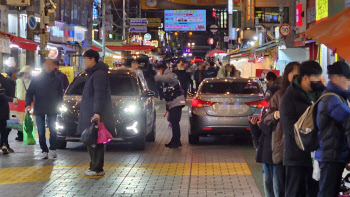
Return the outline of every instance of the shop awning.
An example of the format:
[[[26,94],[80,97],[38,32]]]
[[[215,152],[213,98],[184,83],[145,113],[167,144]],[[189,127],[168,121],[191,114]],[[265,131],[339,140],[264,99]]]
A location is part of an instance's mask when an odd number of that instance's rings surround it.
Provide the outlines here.
[[[120,51],[125,50],[129,51],[134,50],[152,50],[156,48],[154,46],[142,45],[129,45],[125,46],[108,46],[106,47],[114,51]]]
[[[95,40],[92,40],[93,47],[92,48],[93,50],[100,51],[102,47],[102,44],[101,44]],[[110,49],[108,48],[110,47],[105,47],[105,51],[109,53],[114,54],[114,51]]]
[[[343,58],[348,61],[350,61],[350,36],[349,38],[350,32],[350,8],[348,8],[343,11],[329,18],[318,23],[311,27],[306,31],[306,35],[319,42],[325,45],[337,53]]]
[[[58,48],[62,48],[63,51],[64,49],[65,53],[76,53],[77,51],[63,44],[47,43],[50,45]]]
[[[222,50],[216,49],[209,51],[207,55],[205,56],[211,57],[215,55],[216,54],[222,54],[227,52]]]
[[[279,40],[274,40],[272,41],[271,41],[262,45],[261,45],[255,49],[256,52],[261,51],[274,47],[276,47],[282,44],[284,42],[279,42]],[[231,58],[246,56],[249,56],[250,52],[253,49],[246,49],[248,50],[237,51],[239,52],[230,55]]]
[[[33,41],[27,39],[12,35],[8,33],[0,31],[0,35],[1,34],[5,35],[9,37],[11,43],[19,46],[20,48],[28,50],[35,50],[33,51],[37,50],[37,44]]]

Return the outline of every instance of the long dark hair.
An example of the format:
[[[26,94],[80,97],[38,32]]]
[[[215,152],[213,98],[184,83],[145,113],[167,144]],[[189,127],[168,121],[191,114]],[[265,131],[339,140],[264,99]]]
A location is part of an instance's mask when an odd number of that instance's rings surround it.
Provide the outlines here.
[[[296,67],[300,68],[301,64],[297,62],[291,62],[287,64],[284,70],[284,73],[283,74],[281,88],[282,94],[284,94],[284,93],[290,84],[290,83],[288,79],[289,72],[290,74],[294,69]]]

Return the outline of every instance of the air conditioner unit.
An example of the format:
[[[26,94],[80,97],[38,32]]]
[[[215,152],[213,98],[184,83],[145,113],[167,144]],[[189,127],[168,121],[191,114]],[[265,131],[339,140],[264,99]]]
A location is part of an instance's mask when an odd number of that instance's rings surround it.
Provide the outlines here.
[[[7,5],[10,6],[30,6],[30,0],[7,0]]]

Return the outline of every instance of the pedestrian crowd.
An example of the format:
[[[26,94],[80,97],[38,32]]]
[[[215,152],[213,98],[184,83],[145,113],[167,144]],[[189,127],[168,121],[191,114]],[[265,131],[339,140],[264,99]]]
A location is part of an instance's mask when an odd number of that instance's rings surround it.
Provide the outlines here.
[[[328,66],[327,71],[329,82],[325,87],[322,77],[323,70],[317,62],[310,60],[302,63],[292,62],[285,66],[282,78],[278,78],[269,72],[266,78],[268,87],[267,92],[268,108],[262,110],[260,118],[248,117],[254,144],[257,150],[256,161],[263,164],[263,184],[266,197],[302,197],[306,196],[331,197],[337,197],[340,191],[343,171],[349,164],[350,126],[349,122],[350,110],[349,106],[350,88],[350,67],[344,62],[340,61]],[[299,135],[300,131],[296,123],[300,121],[306,121],[305,112],[310,109],[311,124],[314,125],[314,129]],[[298,138],[303,139],[311,134],[317,136],[311,141],[302,141],[301,143],[316,143],[314,150],[303,149]]]

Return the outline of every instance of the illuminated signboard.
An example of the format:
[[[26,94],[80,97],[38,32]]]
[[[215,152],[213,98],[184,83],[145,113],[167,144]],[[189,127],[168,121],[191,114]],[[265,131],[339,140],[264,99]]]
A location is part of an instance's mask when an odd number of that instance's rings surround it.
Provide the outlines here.
[[[164,19],[165,27],[165,31],[206,31],[206,10],[165,10],[164,13],[165,15]]]
[[[328,17],[328,0],[316,0],[316,20],[317,22]]]

